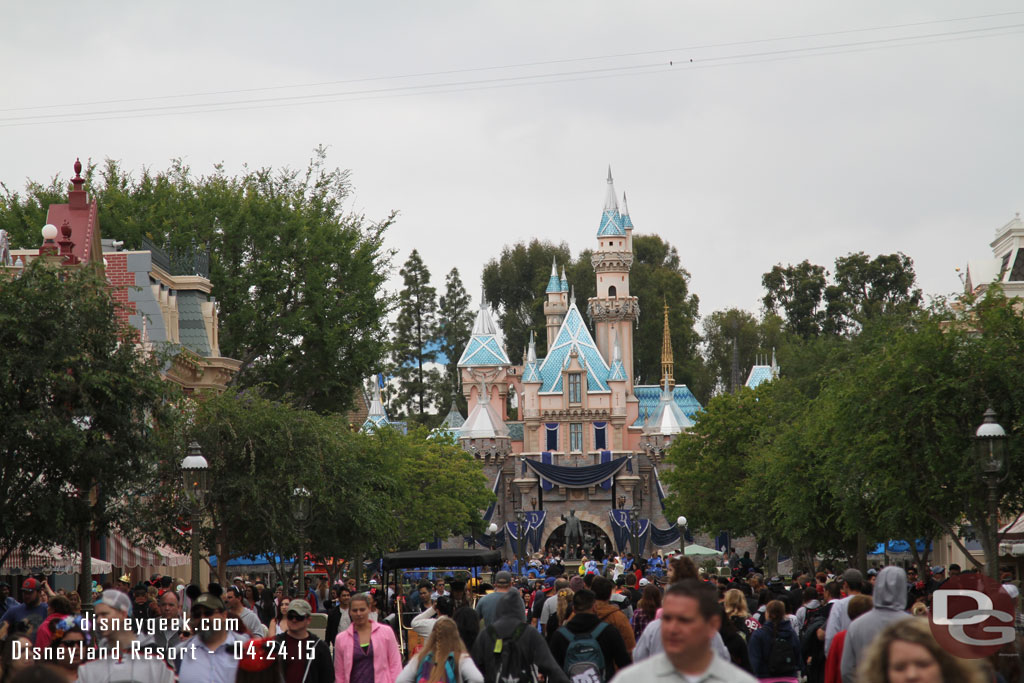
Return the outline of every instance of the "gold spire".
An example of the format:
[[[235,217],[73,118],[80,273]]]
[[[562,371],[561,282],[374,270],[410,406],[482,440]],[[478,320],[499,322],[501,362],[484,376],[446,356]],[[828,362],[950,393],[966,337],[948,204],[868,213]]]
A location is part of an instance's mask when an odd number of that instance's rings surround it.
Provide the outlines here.
[[[670,389],[674,388],[674,369],[673,356],[669,323],[668,307],[666,298],[664,305],[664,319],[663,340],[661,361],[662,369],[662,381],[668,379]]]

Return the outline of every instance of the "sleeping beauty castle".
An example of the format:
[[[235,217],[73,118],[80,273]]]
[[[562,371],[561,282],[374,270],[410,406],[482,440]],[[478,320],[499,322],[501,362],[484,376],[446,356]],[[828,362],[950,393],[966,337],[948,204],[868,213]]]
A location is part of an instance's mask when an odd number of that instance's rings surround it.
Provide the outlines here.
[[[547,357],[539,358],[532,335],[522,366],[510,363],[486,302],[481,302],[471,338],[458,364],[470,412],[463,423],[456,413],[445,419],[461,445],[480,461],[498,499],[485,514],[487,524],[494,522],[500,530],[498,544],[515,553],[520,534],[525,534],[528,553],[565,543],[565,519],[572,513],[581,521],[585,552],[590,556],[596,544],[602,551],[651,553],[655,546],[679,547],[679,530],[663,516],[664,491],[659,476],[663,453],[672,440],[689,428],[700,405],[686,385],[675,385],[668,318],[666,307],[660,385],[634,385],[633,333],[644,303],[630,293],[633,225],[623,196],[620,206],[609,169],[605,202],[596,235],[597,245],[592,257],[597,293],[584,304],[577,302],[563,270],[554,262],[545,293]],[[508,405],[515,403],[519,419],[509,420]],[[631,548],[636,533],[641,548]],[[474,539],[487,546],[491,538]]]
[[[659,475],[666,447],[693,425],[693,417],[702,407],[687,386],[675,384],[667,305],[662,312],[664,320],[660,385],[634,384],[633,333],[643,307],[662,302],[642,302],[630,293],[633,225],[623,196],[620,206],[609,169],[606,194],[592,258],[597,292],[581,310],[562,268],[554,264],[544,293],[547,357],[538,357],[533,334],[521,366],[511,364],[486,301],[482,301],[470,339],[458,363],[470,413],[464,418],[453,409],[439,428],[450,433],[479,461],[497,498],[485,514],[485,526],[494,524],[499,532],[465,541],[504,549],[509,556],[518,552],[520,535],[525,536],[528,554],[565,543],[565,520],[572,513],[581,522],[584,552],[645,553],[679,547],[680,530],[662,514],[665,494]],[[377,391],[366,426],[379,426],[385,419]],[[514,420],[509,417],[512,404],[518,409]]]

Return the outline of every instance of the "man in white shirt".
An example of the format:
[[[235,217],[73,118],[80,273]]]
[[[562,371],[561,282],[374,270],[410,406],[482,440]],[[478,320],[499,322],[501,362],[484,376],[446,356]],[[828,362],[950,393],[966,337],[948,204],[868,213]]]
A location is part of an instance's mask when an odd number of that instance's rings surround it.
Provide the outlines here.
[[[713,637],[717,634],[721,621],[721,609],[718,603],[716,590],[711,586],[694,579],[686,579],[668,587],[662,604],[661,633],[663,652],[622,670],[612,679],[614,683],[647,683],[651,681],[674,680],[705,683],[756,683],[757,678],[714,654],[711,645]]]

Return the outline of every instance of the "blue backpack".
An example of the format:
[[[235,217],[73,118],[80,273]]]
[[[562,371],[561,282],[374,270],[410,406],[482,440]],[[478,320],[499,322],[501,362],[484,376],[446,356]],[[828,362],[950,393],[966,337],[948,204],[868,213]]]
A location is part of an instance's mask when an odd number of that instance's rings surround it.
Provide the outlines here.
[[[427,653],[421,662],[417,673],[415,679],[418,683],[425,683],[430,680],[435,664],[431,653]],[[440,679],[441,683],[457,683],[458,679],[456,674],[454,653],[449,653],[444,662],[444,673]]]
[[[558,630],[569,642],[566,652],[563,669],[572,683],[605,683],[605,658],[597,639],[609,624],[601,623],[591,633],[577,634],[573,633],[564,626]]]

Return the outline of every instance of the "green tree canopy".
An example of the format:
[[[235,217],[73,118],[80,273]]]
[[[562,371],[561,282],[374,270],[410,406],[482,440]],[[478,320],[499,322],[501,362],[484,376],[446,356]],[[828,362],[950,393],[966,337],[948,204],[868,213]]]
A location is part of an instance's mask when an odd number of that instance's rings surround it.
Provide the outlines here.
[[[240,175],[230,175],[219,164],[210,175],[197,175],[178,159],[165,171],[144,170],[136,177],[111,159],[101,168],[87,168],[87,188],[98,201],[102,236],[123,241],[128,249],[142,249],[144,238],[178,256],[209,255],[210,276],[219,305],[221,352],[244,363],[234,381],[239,386],[264,385],[264,391],[319,411],[342,411],[350,407],[362,379],[378,368],[386,347],[383,326],[389,303],[383,289],[392,255],[384,246],[384,234],[394,216],[375,223],[343,209],[351,191],[349,172],[327,166],[326,152],[320,147],[304,170],[245,167]],[[48,185],[30,181],[23,195],[4,187],[0,199],[0,227],[11,233],[13,245],[36,246],[49,204],[67,202],[65,185],[58,176]]]
[[[441,412],[454,403],[462,413],[466,415],[467,405],[461,390],[460,374],[457,365],[470,337],[474,320],[474,314],[470,307],[470,298],[465,289],[457,268],[453,268],[446,277],[445,293],[439,298],[438,317],[441,339],[440,351],[447,358],[441,403]]]
[[[400,271],[404,285],[399,295],[398,314],[392,346],[392,372],[398,380],[398,387],[391,400],[391,407],[395,416],[415,416],[418,421],[423,420],[427,410],[440,400],[442,392],[440,372],[433,366],[437,359],[439,347],[439,332],[436,291],[430,283],[430,273],[416,249],[414,249]]]
[[[158,461],[176,457],[175,443],[164,435],[175,433],[176,413],[173,409],[177,388],[161,380],[160,369],[165,359],[159,354],[145,354],[134,342],[138,335],[117,315],[118,306],[110,296],[107,283],[90,268],[60,269],[36,259],[15,278],[10,272],[0,282],[0,396],[4,417],[0,424],[0,562],[13,550],[60,545],[79,548],[93,534],[102,534],[114,529],[134,538],[139,534],[138,518],[128,512],[136,499],[146,493]]]

